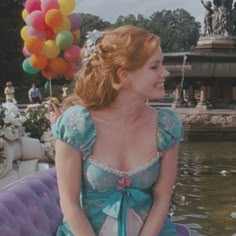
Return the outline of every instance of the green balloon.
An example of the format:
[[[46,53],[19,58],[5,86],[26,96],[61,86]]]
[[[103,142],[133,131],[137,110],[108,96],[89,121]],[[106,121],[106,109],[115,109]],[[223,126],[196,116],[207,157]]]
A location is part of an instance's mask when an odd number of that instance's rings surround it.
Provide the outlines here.
[[[67,49],[71,47],[73,43],[73,36],[71,32],[69,31],[62,31],[58,33],[56,37],[56,44],[59,48],[63,50]]]
[[[22,66],[24,71],[28,73],[29,74],[35,74],[39,72],[39,70],[33,68],[30,64],[30,58],[26,58],[23,62]]]

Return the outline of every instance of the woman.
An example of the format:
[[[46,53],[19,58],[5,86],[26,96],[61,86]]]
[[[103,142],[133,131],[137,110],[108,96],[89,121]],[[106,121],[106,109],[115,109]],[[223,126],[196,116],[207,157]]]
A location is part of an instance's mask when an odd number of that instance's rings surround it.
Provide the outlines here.
[[[67,97],[68,95],[68,87],[65,83],[65,85],[63,85],[62,90],[62,97],[63,99]]]
[[[53,97],[49,99],[49,119],[52,126],[57,120],[61,113],[60,110],[60,102],[57,97]]]
[[[12,87],[12,83],[13,82],[10,81],[6,82],[6,86],[4,90],[4,93],[6,97],[6,102],[10,102],[15,104],[17,103],[15,97],[14,92],[15,94],[15,90],[13,86]]]
[[[157,111],[144,103],[148,99],[160,99],[165,95],[164,84],[166,78],[169,74],[162,64],[163,56],[161,51],[159,38],[143,29],[131,26],[123,26],[116,29],[102,33],[98,31],[88,32],[87,43],[82,55],[83,61],[75,88],[75,95],[68,101],[72,106],[61,115],[53,127],[53,133],[57,137],[56,148],[56,164],[61,204],[64,217],[63,225],[58,229],[57,236],[74,235],[92,236],[96,235],[105,236],[150,236],[154,235],[169,236],[177,235],[175,228],[167,216],[173,185],[175,181],[178,145],[183,136],[182,126],[177,117],[171,110],[163,109]]]

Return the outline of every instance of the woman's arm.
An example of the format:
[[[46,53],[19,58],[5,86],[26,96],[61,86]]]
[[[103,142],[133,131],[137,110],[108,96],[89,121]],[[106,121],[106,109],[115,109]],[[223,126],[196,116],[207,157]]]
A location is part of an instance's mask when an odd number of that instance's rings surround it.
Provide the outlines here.
[[[82,175],[82,158],[80,152],[64,142],[57,140],[56,143],[56,158],[55,156],[58,183],[60,198],[60,202],[63,214],[66,220],[75,236],[84,236],[82,235],[91,236],[96,236],[80,204],[80,191]]]
[[[176,177],[177,163],[177,157],[178,147],[174,146],[165,152],[164,156],[161,157],[160,172],[155,186],[153,192],[154,198],[153,205],[149,213],[142,229],[139,236],[157,236],[160,232],[164,223],[166,217],[168,213],[169,206],[172,194],[173,186],[175,182]]]

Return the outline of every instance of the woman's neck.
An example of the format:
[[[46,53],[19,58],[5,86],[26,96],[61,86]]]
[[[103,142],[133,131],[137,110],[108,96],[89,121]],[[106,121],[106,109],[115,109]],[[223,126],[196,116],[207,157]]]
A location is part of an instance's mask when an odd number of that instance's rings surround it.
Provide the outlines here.
[[[148,108],[144,101],[142,100],[134,99],[130,97],[120,96],[119,95],[116,99],[110,106],[100,110],[90,112],[96,117],[101,120],[101,119],[107,122],[111,121],[113,122],[126,124],[127,125],[136,123],[137,121],[142,119]]]

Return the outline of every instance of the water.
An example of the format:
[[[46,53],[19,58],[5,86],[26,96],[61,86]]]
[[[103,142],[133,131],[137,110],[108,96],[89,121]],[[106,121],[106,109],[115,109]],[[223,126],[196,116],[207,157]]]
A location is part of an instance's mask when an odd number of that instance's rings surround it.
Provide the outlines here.
[[[177,181],[174,197],[176,204],[176,210],[172,221],[187,225],[191,231],[192,236],[236,236],[236,143],[230,142],[184,142],[180,147]]]

